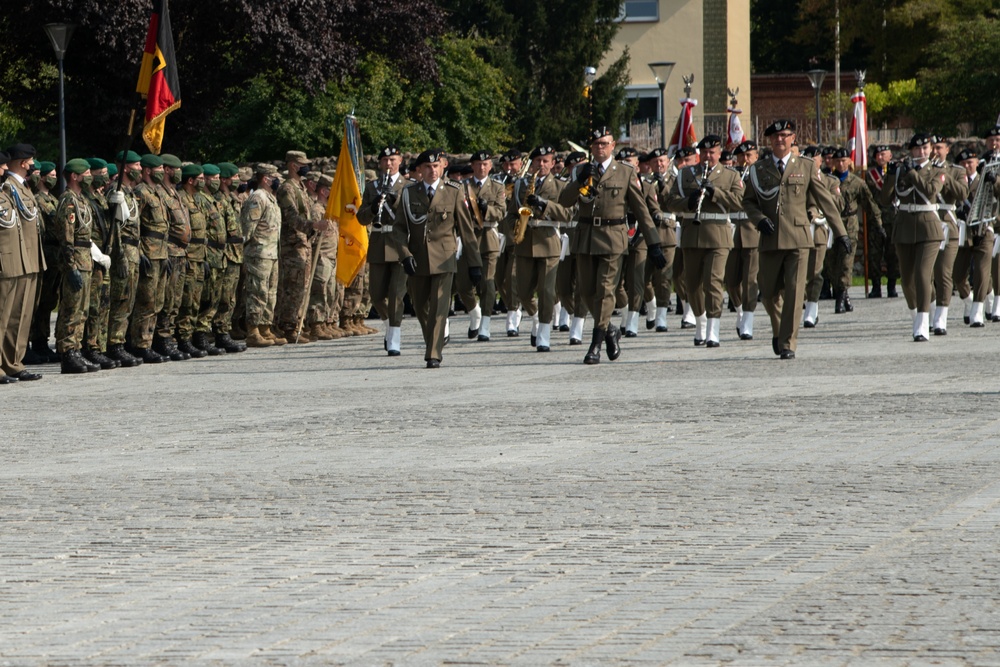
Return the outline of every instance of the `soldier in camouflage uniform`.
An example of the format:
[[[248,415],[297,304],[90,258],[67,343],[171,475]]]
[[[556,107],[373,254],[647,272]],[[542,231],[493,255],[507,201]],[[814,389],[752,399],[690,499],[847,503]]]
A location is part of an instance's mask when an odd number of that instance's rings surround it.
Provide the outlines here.
[[[274,195],[277,188],[276,179],[277,170],[272,164],[261,163],[256,168],[256,187],[243,205],[240,218],[244,243],[244,265],[246,272],[246,322],[248,327],[246,342],[249,347],[263,347],[286,344],[286,340],[275,335],[271,330],[273,324],[278,285],[279,238],[281,229],[281,210]]]
[[[188,274],[187,248],[192,236],[188,209],[180,200],[177,189],[182,179],[182,164],[176,156],[163,153],[162,158],[166,178],[163,184],[156,187],[168,210],[169,230],[167,240],[167,259],[164,266],[165,282],[163,307],[157,314],[154,348],[158,353],[174,361],[191,359],[191,355],[178,349],[174,334],[177,319],[184,297]]]
[[[139,272],[135,303],[131,319],[129,338],[132,346],[129,352],[147,363],[160,363],[170,359],[160,355],[152,349],[157,313],[164,307],[166,284],[164,272],[168,254],[166,241],[169,225],[169,211],[160,194],[165,177],[162,159],[154,154],[147,154],[141,157],[142,181],[133,190],[139,205],[140,227]]]
[[[204,196],[198,197],[198,181],[204,179],[203,168],[195,164],[189,164],[182,167],[181,176],[182,180],[178,193],[178,197],[185,210],[187,218],[190,222],[191,235],[186,248],[186,272],[183,277],[184,285],[181,302],[176,319],[176,336],[178,350],[195,358],[202,358],[209,354],[216,356],[224,352],[215,348],[203,349],[192,342],[195,320],[200,310],[202,294],[205,286],[205,280],[207,256],[207,230],[209,213],[214,213],[214,206]]]
[[[62,278],[60,273],[61,265],[58,255],[59,242],[53,219],[59,200],[52,193],[58,182],[55,163],[43,161],[38,163],[38,180],[35,186],[35,198],[42,216],[43,233],[42,240],[42,247],[46,268],[42,276],[30,331],[31,348],[34,358],[30,360],[36,363],[57,362],[59,355],[48,346],[48,340],[51,330],[51,313],[57,307]],[[29,361],[26,355],[25,362]]]
[[[133,189],[141,182],[142,176],[139,155],[129,150],[126,154],[119,153],[118,158],[124,172],[121,189],[117,189],[117,181],[109,186],[108,202],[112,213],[110,217],[112,228],[110,286],[107,357],[117,361],[124,367],[133,367],[141,364],[142,360],[128,353],[124,348],[129,317],[133,310],[138,286],[140,231],[139,203]]]
[[[120,367],[120,362],[106,357],[103,353],[107,347],[107,334],[110,305],[110,266],[111,224],[108,206],[104,191],[108,183],[108,163],[99,157],[87,158],[93,180],[90,189],[83,191],[93,210],[93,224],[91,228],[93,268],[91,275],[90,294],[87,322],[85,327],[82,354],[88,360],[99,365],[105,370]]]
[[[237,165],[227,162],[220,162],[218,166],[220,171],[218,180],[207,179],[208,188],[214,199],[215,205],[223,220],[226,234],[224,255],[225,265],[220,280],[220,299],[211,324],[215,337],[215,345],[230,353],[243,352],[246,348],[245,344],[235,341],[231,336],[232,324],[236,304],[237,290],[243,263],[243,240],[239,217],[239,208],[235,206],[235,191],[231,188],[238,173]]]
[[[331,298],[331,283],[336,283],[335,271],[336,265],[336,256],[339,238],[339,228],[336,222],[330,220],[330,227],[322,233],[319,239],[319,255],[311,286],[307,319],[310,335],[321,340],[339,339],[345,335],[339,328],[333,329],[327,324],[333,317],[334,302]],[[314,219],[326,218],[326,208],[333,181],[332,177],[326,174],[320,174],[317,180],[315,199],[313,203]]]
[[[196,306],[192,344],[197,348],[207,351],[211,355],[216,356],[226,353],[226,349],[216,346],[211,324],[220,304],[222,293],[222,280],[226,267],[225,253],[227,242],[227,233],[226,224],[211,194],[209,181],[217,192],[219,187],[220,169],[216,165],[207,163],[202,165],[203,175],[196,181],[195,202],[205,211],[206,221],[206,260],[204,264],[204,280],[200,302]]]
[[[84,159],[74,159],[67,162],[64,171],[67,188],[61,197],[56,211],[54,223],[60,239],[60,257],[63,267],[63,280],[56,326],[57,349],[61,356],[61,372],[66,374],[99,371],[101,367],[84,359],[81,354],[82,341],[89,303],[89,289],[93,263],[91,255],[91,227],[93,223],[93,211],[82,191],[93,183],[89,165]]]

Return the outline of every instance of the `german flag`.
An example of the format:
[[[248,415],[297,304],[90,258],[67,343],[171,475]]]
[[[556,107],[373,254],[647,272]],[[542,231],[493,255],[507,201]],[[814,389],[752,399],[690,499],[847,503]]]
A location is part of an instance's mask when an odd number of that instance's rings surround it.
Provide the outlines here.
[[[155,154],[159,154],[162,147],[166,116],[181,106],[179,86],[172,34],[167,4],[167,0],[154,0],[137,87],[137,91],[146,99],[146,107],[143,137],[150,151]]]

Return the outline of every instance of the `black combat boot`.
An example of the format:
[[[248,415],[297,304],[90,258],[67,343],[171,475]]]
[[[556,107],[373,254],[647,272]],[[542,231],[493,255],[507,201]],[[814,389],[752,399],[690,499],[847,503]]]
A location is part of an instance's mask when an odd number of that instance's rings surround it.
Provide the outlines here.
[[[79,350],[70,350],[61,354],[61,374],[82,374],[90,371],[89,367],[81,355]]]
[[[584,359],[584,363],[588,365],[594,365],[599,364],[601,355],[601,348],[607,333],[605,329],[595,327],[593,331],[592,343]]]
[[[849,294],[847,290],[844,290],[843,295],[842,295],[844,311],[849,313],[853,312],[854,308],[851,302]]]
[[[612,327],[606,332],[605,339],[606,352],[609,360],[613,361],[620,357],[621,351],[620,344],[621,332],[616,328]]]
[[[845,292],[843,291],[838,291],[835,296],[835,314],[841,314],[845,312],[844,298]]]
[[[833,294],[830,281],[828,279],[824,278],[821,290],[820,300],[828,300],[834,298],[834,294]]]
[[[238,353],[246,350],[246,346],[232,339],[229,333],[215,333],[215,346],[224,350],[228,353]]]
[[[868,293],[867,298],[882,298],[882,294],[881,285],[880,281],[876,281],[872,287],[871,291]]]
[[[118,361],[122,367],[133,367],[143,364],[142,360],[130,354],[124,349],[124,345],[120,344],[114,344],[109,346],[106,356],[111,359]]]
[[[211,356],[217,356],[227,353],[224,349],[216,347],[210,340],[206,332],[195,332],[191,341],[194,347],[199,349]]]
[[[81,353],[86,360],[98,365],[101,369],[106,370],[114,369],[120,367],[120,364],[116,361],[105,356],[98,350],[87,349]]]
[[[202,358],[207,356],[208,352],[194,345],[192,339],[182,339],[177,345],[178,350],[194,358]]]
[[[898,297],[898,293],[896,289],[896,279],[889,279],[887,282],[886,296],[890,298],[894,298]]]

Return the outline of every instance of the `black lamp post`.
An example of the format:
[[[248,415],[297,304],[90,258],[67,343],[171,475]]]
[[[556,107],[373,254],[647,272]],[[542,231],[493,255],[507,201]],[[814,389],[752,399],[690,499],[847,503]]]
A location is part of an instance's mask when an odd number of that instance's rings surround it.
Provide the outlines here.
[[[64,177],[63,172],[67,159],[65,113],[64,74],[63,60],[72,34],[76,26],[71,23],[48,23],[44,28],[53,46],[58,63],[59,83],[59,109],[60,143],[59,187],[60,193],[64,188]]]
[[[815,92],[816,96],[816,125],[817,137],[816,142],[818,146],[822,142],[821,135],[821,103],[820,99],[821,91],[821,87],[827,71],[820,69],[813,69],[806,73]]]
[[[670,75],[675,65],[675,62],[656,62],[648,64],[658,85],[660,94],[659,115],[661,130],[661,139],[660,146],[666,148],[665,104],[665,88]]]

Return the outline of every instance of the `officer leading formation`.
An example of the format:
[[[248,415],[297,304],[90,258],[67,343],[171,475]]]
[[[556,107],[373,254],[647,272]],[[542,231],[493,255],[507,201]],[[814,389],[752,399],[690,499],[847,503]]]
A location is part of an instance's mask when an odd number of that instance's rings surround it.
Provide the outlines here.
[[[759,301],[770,319],[772,352],[783,360],[796,358],[800,329],[820,326],[819,300],[829,294],[835,316],[852,312],[849,294],[859,243],[866,243],[872,298],[896,297],[898,282],[911,314],[914,342],[947,335],[952,293],[957,290],[966,326],[1000,321],[997,215],[1000,198],[1000,124],[985,134],[984,145],[953,146],[941,136],[915,134],[896,160],[889,145],[873,145],[870,169],[854,174],[846,148],[808,146],[800,152],[793,121],[777,120],[764,131],[769,151],[748,140],[726,152],[719,136],[708,135],[693,148],[639,152],[617,146],[611,129],[601,126],[589,136],[589,153],[559,154],[553,146],[541,145],[530,152],[477,150],[464,165],[440,148],[426,149],[408,164],[397,146],[381,148],[356,214],[369,233],[368,261],[349,286],[335,280],[339,224],[325,215],[335,174],[294,149],[286,153],[282,172],[271,162],[241,168],[232,162],[194,164],[174,156],[120,152],[113,160],[73,158],[63,168],[65,190],[56,198],[56,165],[39,159],[31,144],[16,143],[0,154],[0,385],[41,379],[26,366],[57,362],[65,375],[239,353],[250,347],[268,347],[382,333],[382,349],[389,357],[403,357],[402,321],[408,308],[421,324],[426,368],[441,367],[456,307],[468,313],[468,337],[474,345],[495,340],[493,319],[506,313],[506,337],[518,346],[523,326],[532,350],[547,353],[560,343],[584,345],[586,317],[593,319],[585,365],[620,358],[623,338],[668,333],[671,302],[697,347],[720,348],[724,302],[734,314],[737,345],[754,340],[754,315]],[[372,309],[382,321],[381,331],[364,323]]]

